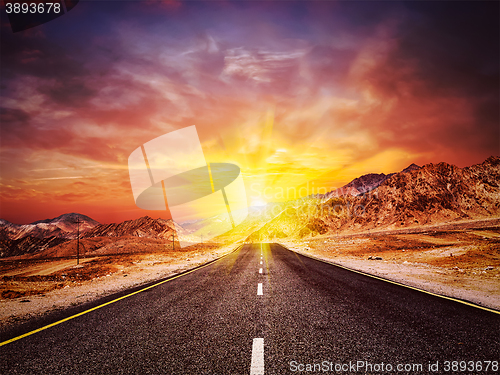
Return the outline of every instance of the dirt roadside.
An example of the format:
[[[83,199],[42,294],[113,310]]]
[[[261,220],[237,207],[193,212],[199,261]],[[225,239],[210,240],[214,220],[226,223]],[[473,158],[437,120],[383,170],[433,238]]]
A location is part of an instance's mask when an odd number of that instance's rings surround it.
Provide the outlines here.
[[[470,301],[479,305],[500,310],[500,224],[495,221],[479,227],[469,223],[462,227],[421,228],[420,232],[414,230],[327,236],[303,240],[287,240],[279,242],[290,249],[357,270],[439,294]],[[75,259],[16,259],[0,261],[0,330],[12,325],[46,313],[87,302],[125,289],[179,273],[229,253],[238,246],[233,244],[225,247],[204,245],[181,251],[165,251],[165,245],[160,246],[164,250],[145,253],[116,254],[114,247],[112,255],[94,256],[82,259],[80,265],[75,266]]]
[[[301,242],[295,241],[281,241],[282,244],[295,251],[363,272],[439,294],[472,302],[479,305],[500,311],[500,226],[493,227],[438,230],[407,233],[397,232],[340,236],[327,236]]]
[[[74,306],[136,286],[174,275],[216,259],[233,251],[238,245],[224,246],[198,246],[191,250],[180,252],[146,253],[130,254],[85,258],[77,266],[75,260],[44,260],[4,261],[0,262],[0,297],[0,330],[10,326],[50,312]],[[54,271],[47,275],[47,270]]]

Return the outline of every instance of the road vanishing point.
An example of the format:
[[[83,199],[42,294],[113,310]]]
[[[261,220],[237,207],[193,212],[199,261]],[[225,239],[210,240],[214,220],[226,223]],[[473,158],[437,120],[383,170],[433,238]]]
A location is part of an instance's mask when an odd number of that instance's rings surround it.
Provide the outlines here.
[[[383,374],[473,374],[500,373],[494,366],[500,360],[500,316],[497,312],[424,292],[363,274],[295,253],[279,244],[243,244],[233,252],[209,264],[183,274],[130,290],[84,305],[57,312],[0,332],[0,374],[160,374],[229,375],[356,373]]]

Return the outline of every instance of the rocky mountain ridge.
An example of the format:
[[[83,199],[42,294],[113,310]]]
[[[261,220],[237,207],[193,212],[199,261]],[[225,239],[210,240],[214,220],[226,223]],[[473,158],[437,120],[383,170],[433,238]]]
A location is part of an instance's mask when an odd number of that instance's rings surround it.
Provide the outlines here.
[[[327,200],[334,197],[338,197],[346,195],[354,196],[358,196],[364,194],[373,190],[379,186],[385,181],[391,177],[397,174],[397,173],[392,173],[388,174],[380,173],[381,174],[370,173],[359,177],[354,179],[350,182],[342,187],[335,190],[322,195],[318,195],[315,197],[322,199]],[[420,169],[420,166],[413,163],[398,173],[400,173],[407,173],[416,170]]]
[[[276,238],[290,237],[299,238],[321,234],[358,231],[379,228],[390,229],[461,220],[487,218],[500,216],[500,157],[490,157],[482,163],[462,168],[447,163],[427,164],[420,168],[411,167],[384,179],[377,187],[362,194],[353,195],[348,192],[339,196],[319,197],[299,201],[295,204],[286,206],[280,213],[248,237],[249,241],[267,241]]]
[[[171,238],[172,233],[182,234],[185,230],[171,219],[166,220],[161,218],[155,219],[148,216],[145,216],[134,220],[128,220],[120,223],[104,224],[100,224],[89,230],[82,236],[83,238],[100,237],[113,237],[132,236],[137,237],[160,238],[166,239]]]
[[[121,237],[128,236],[137,237],[160,238],[166,239],[171,238],[172,233],[183,234],[185,230],[171,220],[153,219],[147,216],[138,219],[125,221],[121,223],[101,224],[87,216],[75,213],[61,215],[56,218],[37,221],[31,224],[19,225],[0,219],[0,257],[4,257],[36,253],[77,238],[78,226],[77,221],[80,221],[79,228],[81,238],[106,237]]]
[[[386,180],[377,188],[376,193],[363,196],[357,203],[365,207],[365,214],[358,217],[355,223],[360,225],[379,226],[383,225],[404,226],[462,219],[475,219],[495,216],[500,214],[500,157],[490,157],[482,163],[468,167],[462,168],[446,163],[428,164],[418,170],[414,170],[409,173],[399,173]]]
[[[29,224],[16,225],[0,218],[0,257],[3,257],[41,251],[72,239],[76,238],[78,231],[82,233],[98,225],[98,222],[85,215],[74,213],[64,214],[52,219],[39,220]]]
[[[39,238],[46,238],[52,236],[59,238],[75,238],[79,227],[79,232],[84,232],[100,224],[98,222],[85,215],[74,213],[67,213],[52,219],[39,220],[29,224],[14,224],[0,218],[0,229],[5,231],[5,233],[11,240],[21,239],[28,236]]]
[[[368,174],[355,179],[345,186],[342,194],[331,192],[322,196],[314,196],[284,203],[274,203],[253,213],[240,225],[218,238],[224,241],[232,241],[244,239],[251,241],[271,241],[276,238],[302,238],[331,233],[352,232],[378,228],[393,229],[460,220],[500,217],[500,158],[492,156],[480,164],[462,168],[447,163],[429,164],[419,167],[413,164],[398,173],[388,175],[380,174]],[[153,219],[147,216],[114,224],[100,224],[87,216],[73,213],[62,215],[57,218],[39,221],[25,225],[16,225],[0,219],[0,257],[37,252],[76,238],[76,221],[80,219],[80,238],[111,237],[137,237],[163,239],[170,239],[173,233],[180,237],[189,236],[199,223],[191,223],[192,228],[184,228],[171,220]]]

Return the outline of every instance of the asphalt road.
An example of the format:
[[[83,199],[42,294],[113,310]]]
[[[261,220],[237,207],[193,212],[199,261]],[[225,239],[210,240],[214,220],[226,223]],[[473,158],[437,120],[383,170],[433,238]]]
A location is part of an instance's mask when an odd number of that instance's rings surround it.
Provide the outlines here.
[[[9,374],[261,374],[280,374],[361,373],[368,374],[426,374],[430,373],[467,374],[500,373],[489,361],[500,361],[500,315],[372,278],[299,255],[277,244],[246,245],[215,263],[160,285],[0,347],[0,374]],[[47,322],[75,313],[71,310],[1,335],[3,341]]]

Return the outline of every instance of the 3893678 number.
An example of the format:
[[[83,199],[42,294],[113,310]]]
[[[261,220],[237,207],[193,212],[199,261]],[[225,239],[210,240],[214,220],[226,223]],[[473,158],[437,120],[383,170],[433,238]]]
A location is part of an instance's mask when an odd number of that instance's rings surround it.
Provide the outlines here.
[[[6,2],[5,7],[6,5],[6,13],[10,14],[13,13],[61,13],[61,4],[58,2],[34,3],[36,2],[28,3],[29,2],[22,3],[18,3]]]
[[[499,365],[498,361],[444,361],[443,366],[444,364],[444,371],[457,372],[471,371],[480,372],[484,372],[490,371],[497,372],[499,369]]]

